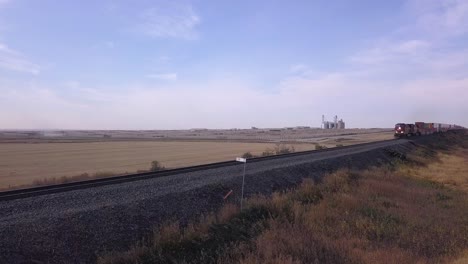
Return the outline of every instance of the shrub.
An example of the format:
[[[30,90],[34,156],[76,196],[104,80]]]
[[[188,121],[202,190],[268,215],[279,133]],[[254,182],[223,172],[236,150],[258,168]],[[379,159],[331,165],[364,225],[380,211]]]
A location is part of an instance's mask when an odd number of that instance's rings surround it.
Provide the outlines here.
[[[150,171],[158,171],[165,170],[165,167],[163,166],[162,165],[159,161],[152,161],[151,164]]]
[[[118,173],[107,171],[102,171],[100,172],[96,172],[92,177],[90,176],[85,175],[87,174],[82,174],[82,176],[85,176],[81,179],[98,178],[103,178],[107,177],[116,176],[117,174]]]
[[[272,149],[268,148],[263,152],[262,151],[262,156],[268,156],[275,155],[274,151]]]
[[[320,150],[328,148],[325,146],[323,146],[319,144],[315,144],[315,150]]]
[[[275,154],[279,155],[280,154],[286,154],[290,153],[295,152],[295,150],[294,146],[288,146],[284,144],[276,144],[276,147],[275,145],[274,150]]]
[[[289,146],[285,144],[277,144],[272,148],[274,149],[266,148],[265,150],[262,154],[262,156],[268,156],[275,155],[286,154],[290,153],[295,152],[295,150],[294,146]]]
[[[250,152],[246,152],[240,157],[248,159],[250,158],[254,158],[255,156]]]

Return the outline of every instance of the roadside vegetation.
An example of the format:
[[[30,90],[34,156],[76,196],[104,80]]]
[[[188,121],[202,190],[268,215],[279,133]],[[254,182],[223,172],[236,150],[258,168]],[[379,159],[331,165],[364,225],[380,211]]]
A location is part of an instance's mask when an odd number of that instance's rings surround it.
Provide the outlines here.
[[[167,169],[160,163],[161,162],[154,160],[156,161],[152,161],[151,164],[150,171],[154,172],[155,171],[159,171]]]
[[[295,147],[293,145],[289,145],[281,143],[277,143],[279,144],[275,144],[275,146],[271,148],[266,148],[261,154],[262,157],[267,156],[285,154],[292,153],[296,151]],[[260,156],[254,155],[249,151],[241,155],[241,157],[246,158],[253,158],[258,157]]]
[[[307,179],[295,189],[275,193],[270,196],[254,196],[247,200],[243,212],[236,205],[227,204],[216,213],[203,216],[196,222],[183,226],[176,222],[168,223],[156,228],[152,237],[140,243],[127,252],[111,252],[97,259],[100,264],[121,263],[452,263],[468,263],[468,143],[466,135],[460,136],[447,135],[435,140],[429,148],[420,146],[410,155],[394,155],[394,159],[386,166],[357,171],[349,170],[340,170],[325,176],[320,183]]]
[[[112,172],[96,172],[98,173],[91,174],[87,173],[83,173],[78,175],[71,176],[53,177],[33,180],[32,184],[15,185],[4,188],[0,188],[0,191],[4,191],[9,190],[27,188],[45,186],[59,184],[89,180],[94,179],[103,178],[120,175],[116,173]]]
[[[247,159],[257,157],[254,155],[249,151],[250,152],[246,152],[240,157],[245,158]]]
[[[327,147],[323,145],[321,145],[317,143],[316,145],[315,143],[315,150],[320,150],[328,148]]]
[[[0,188],[0,191],[25,188],[44,186],[60,184],[75,182],[83,181],[122,175],[129,174],[128,172],[124,173],[118,173],[107,171],[109,172],[97,172],[93,174],[83,173],[78,175],[70,176],[54,177],[34,180],[31,184],[12,186],[5,188]],[[158,161],[152,161],[148,170],[138,170],[137,173],[151,172],[165,170],[166,168]]]

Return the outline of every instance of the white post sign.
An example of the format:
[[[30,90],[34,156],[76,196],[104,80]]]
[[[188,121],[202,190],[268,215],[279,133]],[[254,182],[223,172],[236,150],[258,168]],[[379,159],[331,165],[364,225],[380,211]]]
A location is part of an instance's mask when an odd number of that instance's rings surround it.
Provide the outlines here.
[[[236,160],[236,161],[246,163],[246,158],[241,158],[237,157]]]
[[[241,212],[243,208],[243,202],[244,188],[245,176],[246,164],[247,160],[248,159],[244,158],[237,157],[236,160],[237,162],[241,162],[244,163],[243,176],[242,184],[241,199]]]

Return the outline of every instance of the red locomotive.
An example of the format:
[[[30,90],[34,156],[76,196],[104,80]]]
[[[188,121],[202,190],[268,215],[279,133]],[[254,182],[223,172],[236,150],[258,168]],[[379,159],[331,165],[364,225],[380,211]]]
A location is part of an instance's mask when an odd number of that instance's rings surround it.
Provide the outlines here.
[[[406,137],[415,135],[415,125],[413,124],[397,123],[395,126],[395,132],[394,136],[397,137]]]

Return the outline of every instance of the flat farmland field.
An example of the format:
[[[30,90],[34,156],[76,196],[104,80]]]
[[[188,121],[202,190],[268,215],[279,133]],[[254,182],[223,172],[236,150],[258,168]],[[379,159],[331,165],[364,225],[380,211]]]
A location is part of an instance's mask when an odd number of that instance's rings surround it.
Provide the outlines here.
[[[156,160],[162,163],[164,167],[171,168],[180,167],[233,159],[248,151],[255,155],[259,155],[267,148],[273,148],[275,144],[269,143],[209,142],[167,141],[118,141],[116,142],[61,143],[0,143],[0,189],[20,185],[30,184],[35,180],[41,180],[47,178],[78,175],[84,173],[112,172],[116,174],[133,173],[139,170],[146,170],[150,168],[151,161]],[[310,143],[290,144],[298,151],[314,149],[314,145]]]
[[[319,138],[313,139],[312,143],[316,143],[328,147],[333,147],[338,144],[346,146],[347,145],[351,145],[371,142],[387,140],[394,139],[394,131],[388,132],[375,133],[363,134],[349,135],[343,136],[339,136]]]

